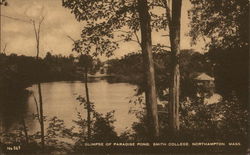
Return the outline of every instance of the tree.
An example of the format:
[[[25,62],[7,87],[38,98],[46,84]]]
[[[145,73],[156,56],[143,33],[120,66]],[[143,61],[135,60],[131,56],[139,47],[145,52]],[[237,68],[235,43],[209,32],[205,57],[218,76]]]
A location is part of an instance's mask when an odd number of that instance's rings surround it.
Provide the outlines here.
[[[170,18],[169,28],[170,32],[170,39],[172,56],[171,60],[172,62],[171,71],[172,69],[171,75],[170,94],[169,116],[170,122],[170,126],[174,132],[179,130],[179,106],[180,86],[180,73],[179,68],[180,48],[180,26],[181,10],[182,0],[176,0],[172,2],[172,17],[168,17]]]
[[[41,25],[44,20],[44,16],[40,16],[40,17],[38,21],[38,25],[37,26],[37,21],[33,19],[30,19],[30,21],[25,20],[17,18],[16,18],[5,16],[6,18],[10,18],[10,19],[19,21],[28,23],[33,25],[34,33],[35,33],[36,45],[36,58],[37,62],[39,61],[40,47],[40,37]],[[39,121],[41,128],[41,138],[42,150],[44,150],[44,143],[45,145],[44,136],[44,124],[43,107],[43,102],[41,88],[41,83],[39,82],[37,83],[38,87],[38,91],[40,107],[40,117]],[[2,0],[4,1],[1,1],[0,5],[7,5],[7,4],[6,0]],[[1,13],[1,9],[0,11]]]
[[[181,12],[182,0],[177,0],[169,1],[165,0],[163,1],[164,5],[163,5],[166,11],[166,16],[168,23],[169,31],[170,35],[169,35],[171,47],[171,72],[170,85],[169,112],[169,124],[172,131],[175,132],[179,130],[179,110],[180,90],[180,72],[179,68],[180,52],[180,26]]]
[[[145,69],[144,71],[146,76],[146,90],[145,94],[146,98],[146,103],[148,122],[148,128],[149,132],[152,137],[152,138],[160,136],[159,135],[159,130],[157,106],[157,99],[155,81],[155,76],[153,59],[152,50],[152,39],[151,35],[150,16],[147,1],[142,0],[138,0],[138,8],[140,24],[141,36],[141,45],[143,57],[143,61]]]
[[[192,7],[189,11],[189,17],[191,20],[190,24],[191,30],[189,34],[192,39],[194,44],[200,37],[211,39],[207,43],[207,47],[213,46],[214,47],[229,48],[240,47],[245,46],[249,44],[249,0],[213,0],[209,1],[201,0],[191,0]]]
[[[39,121],[41,129],[41,136],[42,152],[44,149],[45,142],[44,137],[44,123],[43,106],[43,100],[42,95],[41,84],[39,81],[37,84],[38,88],[39,102],[40,103],[39,106],[40,114],[39,112],[40,117]],[[40,45],[40,37],[41,25],[44,20],[44,17],[42,17],[39,22],[37,28],[35,20],[31,20],[31,21],[33,25],[36,41],[36,60],[39,61]]]
[[[248,105],[249,101],[249,89],[248,85],[249,79],[249,32],[249,0],[212,0],[208,1],[200,0],[191,0],[192,8],[189,12],[189,16],[191,20],[191,28],[190,35],[193,39],[194,43],[196,42],[197,38],[201,37],[210,39],[210,41],[206,44],[209,49],[208,56],[214,64],[215,78],[215,82],[217,90],[222,96],[230,101],[236,95],[245,109]],[[250,124],[248,120],[248,128]],[[248,148],[250,148],[250,144],[248,144]],[[234,104],[238,104],[236,101]],[[248,133],[248,139],[250,138]]]
[[[172,131],[174,132],[179,130],[179,111],[180,89],[180,73],[179,69],[180,51],[180,26],[181,12],[182,0],[164,0],[160,1],[153,1],[153,3],[151,3],[152,7],[160,7],[165,9],[165,14],[161,15],[161,16],[154,14],[151,15],[157,18],[154,22],[155,26],[156,24],[156,30],[161,29],[166,29],[167,25],[169,29],[169,36],[168,34],[170,40],[171,56],[171,65],[170,69],[171,71],[170,76],[171,74],[170,83],[170,87],[169,91],[170,95],[169,100],[169,124]]]
[[[92,139],[91,138],[91,113],[93,110],[91,109],[93,109],[91,105],[92,103],[90,101],[89,97],[88,80],[88,73],[91,68],[93,63],[93,59],[91,55],[90,56],[90,51],[91,47],[87,48],[84,51],[81,46],[81,42],[74,40],[72,37],[68,36],[67,37],[71,40],[72,40],[74,44],[74,48],[71,50],[78,52],[76,53],[80,53],[79,60],[79,65],[84,68],[84,81],[85,87],[86,101],[87,119],[87,128],[88,140]]]
[[[189,17],[191,20],[190,24],[191,28],[190,35],[192,37],[194,44],[201,37],[210,39],[205,45],[209,48],[208,57],[212,61],[214,65],[215,79],[217,90],[220,94],[221,93],[225,98],[232,97],[234,91],[243,104],[247,105],[248,99],[248,71],[249,59],[248,61],[249,53],[249,0],[213,0],[209,1],[197,0],[191,0],[192,7],[189,12]]]
[[[82,36],[81,40],[77,42],[78,46],[77,46],[76,50],[89,51],[93,50],[94,55],[103,54],[110,56],[117,47],[118,49],[118,41],[114,41],[114,31],[122,32],[124,27],[130,30],[129,32],[125,32],[125,39],[119,41],[132,41],[131,36],[133,33],[136,37],[136,41],[141,45],[143,56],[143,63],[145,67],[145,71],[144,71],[146,75],[145,79],[146,89],[145,93],[146,97],[147,113],[149,119],[148,122],[148,128],[150,137],[157,137],[159,134],[159,127],[158,122],[156,93],[155,86],[154,67],[152,57],[152,53],[151,32],[149,11],[148,2],[139,0],[135,1],[91,1],[85,0],[80,3],[76,0],[63,0],[63,6],[71,9],[75,16],[78,21],[86,21],[86,26],[82,32]],[[139,38],[135,32],[141,30],[141,44]]]
[[[91,56],[87,55],[85,55],[81,54],[79,58],[79,62],[80,66],[84,67],[84,78],[86,98],[86,100],[87,108],[86,106],[87,112],[87,120],[88,136],[88,140],[90,140],[91,136],[91,112],[92,110],[90,101],[89,97],[88,80],[88,72],[91,66],[92,62],[93,61]]]

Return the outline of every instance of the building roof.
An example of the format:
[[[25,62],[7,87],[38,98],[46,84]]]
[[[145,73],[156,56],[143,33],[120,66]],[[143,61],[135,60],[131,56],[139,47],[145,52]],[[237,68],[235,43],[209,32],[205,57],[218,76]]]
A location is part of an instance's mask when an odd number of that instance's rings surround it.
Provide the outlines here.
[[[204,81],[214,81],[214,78],[204,73],[202,73],[196,77],[195,80]]]

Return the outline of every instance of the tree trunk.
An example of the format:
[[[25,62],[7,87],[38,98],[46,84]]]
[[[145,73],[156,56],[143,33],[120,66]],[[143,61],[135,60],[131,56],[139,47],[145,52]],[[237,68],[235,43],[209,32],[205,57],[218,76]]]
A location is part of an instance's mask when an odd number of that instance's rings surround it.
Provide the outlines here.
[[[42,150],[44,150],[45,141],[44,140],[44,125],[43,110],[43,102],[42,98],[41,85],[39,81],[38,86],[39,99],[40,105],[40,120],[41,134],[41,138]]]
[[[146,0],[138,0],[138,9],[140,21],[141,37],[141,44],[142,50],[143,60],[145,71],[146,84],[146,88],[145,92],[146,100],[147,118],[148,130],[150,138],[155,138],[159,136],[158,111],[157,113],[157,99],[155,82],[154,63],[153,64],[152,46],[151,33],[150,18],[149,11],[148,13],[149,8]]]
[[[180,86],[180,74],[179,67],[180,47],[180,28],[181,10],[182,0],[173,0],[172,5],[172,17],[171,22],[169,25],[170,33],[171,53],[171,62],[172,60],[171,69],[171,75],[170,88],[170,92],[169,117],[169,124],[172,131],[175,132],[179,130],[179,106]]]
[[[43,101],[42,96],[41,85],[39,81],[37,84],[38,86],[38,90],[39,98],[40,108],[39,106],[40,110],[40,121],[41,135],[41,139],[42,151],[44,151],[45,140],[44,139],[44,123],[43,108]],[[39,32],[38,34],[35,30],[36,36],[37,50],[37,54],[36,58],[38,63],[39,58],[39,54],[40,50],[39,46],[40,44],[39,45],[40,39],[40,37]],[[39,29],[38,31],[40,31]]]
[[[24,116],[22,119],[22,123],[24,130],[23,128],[24,131],[26,144],[30,143],[29,142],[28,133],[25,121]]]
[[[39,51],[40,43],[40,38],[39,37],[41,36],[38,36],[40,34],[37,34],[38,38],[37,41],[37,46],[36,44],[37,48],[37,56],[36,57],[38,61],[39,55],[40,49]]]
[[[84,76],[85,82],[85,87],[86,95],[87,111],[87,123],[88,141],[91,137],[91,120],[90,116],[91,118],[90,114],[91,116],[90,112],[91,110],[89,97],[88,84],[88,67],[85,67],[85,78]]]
[[[1,29],[0,31],[0,54],[2,51],[2,45],[1,42],[2,44],[1,40],[2,42],[2,38]],[[0,27],[2,24],[2,19],[1,16],[2,18],[1,14],[2,16],[1,11],[2,13],[1,9],[2,5],[0,2]]]

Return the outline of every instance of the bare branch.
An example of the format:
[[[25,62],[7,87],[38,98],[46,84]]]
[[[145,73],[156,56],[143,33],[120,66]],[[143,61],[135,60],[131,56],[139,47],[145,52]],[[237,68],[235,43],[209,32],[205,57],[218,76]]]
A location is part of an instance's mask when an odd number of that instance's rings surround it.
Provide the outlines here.
[[[138,40],[134,40],[132,39],[129,41],[132,41],[138,43]],[[139,43],[139,45],[140,45],[140,44]]]
[[[40,58],[39,57],[39,37],[38,30],[37,30],[35,21],[31,19],[31,21],[33,25],[35,35],[36,39],[37,46],[36,44],[37,48],[37,54],[36,59]]]
[[[23,22],[30,23],[30,21],[25,20],[18,18],[5,15],[1,14],[2,17],[8,18],[14,20]]]
[[[44,20],[45,17],[43,16],[41,20],[39,21],[38,32],[38,39],[40,39],[40,33],[41,25]]]
[[[35,33],[36,41],[38,41],[38,35],[36,27],[36,25],[35,21],[31,19],[31,20],[33,27]]]
[[[75,43],[77,41],[75,40],[71,37],[72,36],[67,35],[66,36]]]
[[[39,20],[38,26],[37,28],[35,20],[31,19],[30,20],[33,26],[36,39],[37,45],[36,44],[37,48],[37,54],[36,58],[38,59],[40,50],[39,51],[40,39],[40,35],[41,25],[44,19],[44,15],[40,21]]]
[[[139,47],[142,47],[142,45],[136,32],[135,30],[134,33],[134,34],[136,38],[137,43],[141,46]]]

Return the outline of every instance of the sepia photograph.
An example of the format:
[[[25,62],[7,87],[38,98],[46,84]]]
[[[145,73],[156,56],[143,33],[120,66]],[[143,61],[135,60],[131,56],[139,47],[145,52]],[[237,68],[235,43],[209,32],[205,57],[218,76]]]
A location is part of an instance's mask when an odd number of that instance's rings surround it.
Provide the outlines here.
[[[249,79],[249,0],[0,0],[0,154],[134,154],[250,154]]]

